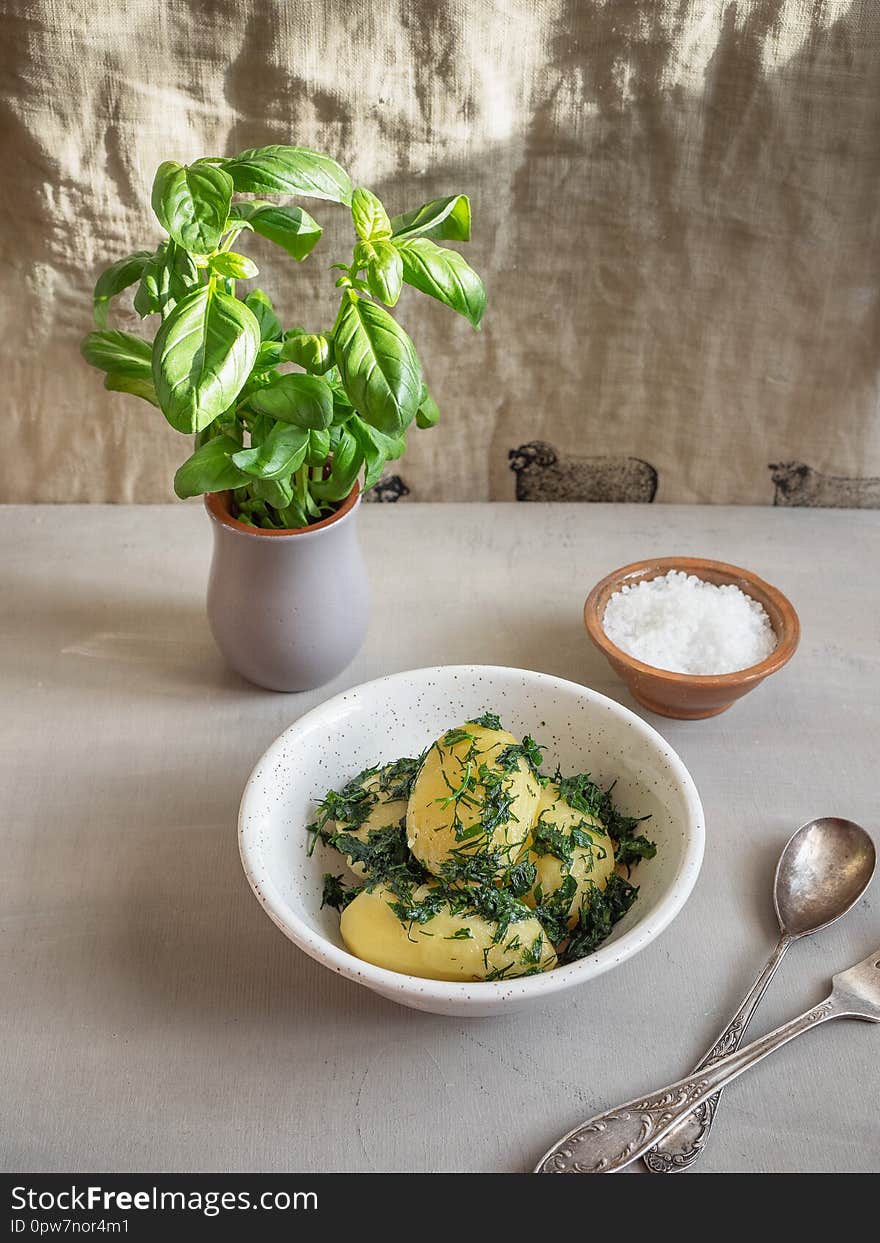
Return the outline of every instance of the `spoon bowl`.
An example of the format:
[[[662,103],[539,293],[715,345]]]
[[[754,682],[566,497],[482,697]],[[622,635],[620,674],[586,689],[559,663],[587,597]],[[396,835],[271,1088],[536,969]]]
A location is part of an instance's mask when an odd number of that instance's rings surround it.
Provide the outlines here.
[[[731,1020],[698,1064],[697,1072],[707,1069],[736,1050],[763,995],[791,944],[799,938],[817,932],[834,922],[854,906],[870,884],[875,866],[875,846],[867,832],[854,822],[839,817],[821,817],[803,824],[785,844],[775,871],[773,897],[780,928],[780,938],[770,958]],[[645,1155],[645,1164],[652,1173],[676,1173],[691,1167],[702,1153],[718,1110],[721,1094],[718,1090],[671,1129]]]
[[[874,843],[866,831],[853,821],[835,817],[823,817],[807,822],[794,833],[784,848],[777,867],[774,884],[774,903],[781,930],[792,939],[811,934],[827,926],[849,910],[863,894],[873,875],[876,859]]]

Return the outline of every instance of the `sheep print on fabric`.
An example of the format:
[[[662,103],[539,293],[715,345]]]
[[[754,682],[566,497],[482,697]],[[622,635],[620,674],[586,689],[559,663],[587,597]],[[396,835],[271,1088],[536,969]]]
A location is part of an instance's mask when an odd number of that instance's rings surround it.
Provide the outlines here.
[[[406,458],[391,465],[373,500],[557,500],[879,506],[880,424],[877,413],[880,340],[880,5],[858,0],[479,0],[457,5],[428,0],[224,0],[6,1],[0,50],[6,279],[0,300],[6,366],[3,435],[17,449],[0,464],[2,501],[165,501],[190,444],[136,397],[107,393],[77,352],[89,325],[94,276],[109,261],[159,240],[148,197],[156,164],[283,141],[311,146],[333,155],[395,211],[459,189],[472,197],[475,238],[464,252],[486,281],[489,303],[481,333],[431,299],[404,293],[395,311],[416,342],[443,416],[436,430],[412,434]],[[258,237],[241,245],[263,269],[258,281],[277,302],[288,325],[330,326],[336,300],[330,263],[347,250],[350,225],[343,207],[312,202],[325,237],[301,267]],[[138,326],[129,309],[116,326]]]

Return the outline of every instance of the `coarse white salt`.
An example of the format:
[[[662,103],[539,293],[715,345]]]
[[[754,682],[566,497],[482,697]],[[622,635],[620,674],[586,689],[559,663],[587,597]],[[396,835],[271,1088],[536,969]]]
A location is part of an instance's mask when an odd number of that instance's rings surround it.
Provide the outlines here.
[[[694,675],[716,675],[744,669],[767,658],[776,647],[776,635],[764,607],[733,584],[716,585],[674,569],[663,576],[622,587],[609,598],[603,618],[604,631],[619,648],[639,660],[660,669]]]

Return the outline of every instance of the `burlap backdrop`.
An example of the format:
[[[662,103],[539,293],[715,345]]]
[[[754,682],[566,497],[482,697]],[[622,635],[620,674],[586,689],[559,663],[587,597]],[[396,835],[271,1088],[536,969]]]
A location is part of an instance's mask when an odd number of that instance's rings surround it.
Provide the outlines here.
[[[20,0],[8,6],[2,27],[3,410],[2,500],[163,501],[188,443],[136,398],[107,394],[76,348],[90,321],[90,286],[103,263],[159,238],[147,201],[156,163],[283,141],[326,149],[397,210],[454,190],[472,195],[475,239],[467,255],[486,278],[490,304],[482,334],[422,295],[404,294],[399,316],[416,340],[444,416],[437,430],[415,434],[399,472],[414,499],[505,499],[515,496],[628,496],[664,501],[771,502],[775,491],[768,463],[799,461],[812,469],[782,473],[778,499],[794,503],[880,503],[870,476],[880,476],[877,388],[880,221],[880,4],[837,0],[458,0],[205,1]],[[326,235],[311,261],[298,266],[258,239],[249,247],[286,319],[322,328],[333,319],[332,260],[349,227],[344,208],[314,203]]]

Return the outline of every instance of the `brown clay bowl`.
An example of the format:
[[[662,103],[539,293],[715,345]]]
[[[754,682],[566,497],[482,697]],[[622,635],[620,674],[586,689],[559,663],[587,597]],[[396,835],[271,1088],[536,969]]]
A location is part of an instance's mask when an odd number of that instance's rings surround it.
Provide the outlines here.
[[[726,563],[699,558],[667,557],[650,559],[625,566],[606,576],[590,592],[584,607],[586,629],[591,639],[626,683],[634,698],[652,712],[679,719],[701,719],[719,714],[787,663],[799,645],[800,627],[794,607],[782,593],[749,571]],[[680,570],[717,585],[733,584],[760,603],[766,610],[777,637],[777,647],[764,661],[739,671],[718,675],[692,675],[663,670],[644,663],[621,650],[607,637],[602,624],[606,605],[611,595],[625,585],[631,585],[663,575],[670,570]]]

